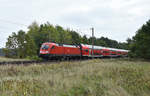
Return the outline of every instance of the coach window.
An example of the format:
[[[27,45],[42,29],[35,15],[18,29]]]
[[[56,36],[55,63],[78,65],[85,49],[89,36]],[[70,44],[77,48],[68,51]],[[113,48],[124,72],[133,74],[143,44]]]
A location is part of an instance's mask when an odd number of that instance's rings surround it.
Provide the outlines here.
[[[51,49],[54,49],[55,47],[56,46],[52,46]]]
[[[110,53],[107,51],[103,51],[103,53]]]
[[[118,54],[121,54],[121,52],[118,52]]]
[[[85,51],[85,52],[89,52],[87,48]]]

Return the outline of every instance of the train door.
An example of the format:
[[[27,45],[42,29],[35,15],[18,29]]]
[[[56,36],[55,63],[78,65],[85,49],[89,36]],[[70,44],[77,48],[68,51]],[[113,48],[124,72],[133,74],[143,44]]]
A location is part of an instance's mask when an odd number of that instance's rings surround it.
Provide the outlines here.
[[[92,54],[92,50],[90,48],[89,50],[89,56],[93,55]]]

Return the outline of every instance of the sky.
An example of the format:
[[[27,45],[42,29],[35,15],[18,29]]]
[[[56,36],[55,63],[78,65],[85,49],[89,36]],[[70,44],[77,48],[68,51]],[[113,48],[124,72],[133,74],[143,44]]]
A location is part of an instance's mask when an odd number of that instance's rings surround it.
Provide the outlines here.
[[[46,23],[47,21],[54,25],[59,25],[65,28],[69,28],[76,31],[83,36],[84,35],[91,36],[91,32],[90,27],[94,27],[95,31],[94,35],[98,38],[102,36],[107,37],[111,39],[116,40],[119,42],[125,42],[127,38],[130,38],[135,35],[137,30],[145,23],[150,19],[150,0],[0,0],[0,48],[5,47],[5,44],[7,40],[8,36],[12,34],[12,32],[16,32],[22,29],[23,30],[27,31],[30,24],[35,21],[39,23],[40,24]]]

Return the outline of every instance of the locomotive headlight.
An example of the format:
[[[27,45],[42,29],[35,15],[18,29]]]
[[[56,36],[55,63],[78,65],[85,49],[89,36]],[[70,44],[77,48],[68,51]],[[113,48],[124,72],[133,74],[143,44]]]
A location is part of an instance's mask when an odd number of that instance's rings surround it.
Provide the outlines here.
[[[47,51],[44,53],[48,53],[48,51]]]

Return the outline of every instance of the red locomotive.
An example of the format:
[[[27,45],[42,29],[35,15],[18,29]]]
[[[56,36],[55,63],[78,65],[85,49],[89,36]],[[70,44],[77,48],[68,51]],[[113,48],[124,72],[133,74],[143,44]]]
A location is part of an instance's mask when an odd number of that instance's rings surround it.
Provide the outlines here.
[[[53,58],[57,59],[55,58],[74,58],[89,57],[112,57],[127,56],[129,51],[127,50],[118,49],[112,48],[108,48],[99,46],[85,45],[86,44],[72,45],[61,44],[53,43],[43,43],[40,49],[40,57],[47,59]]]

